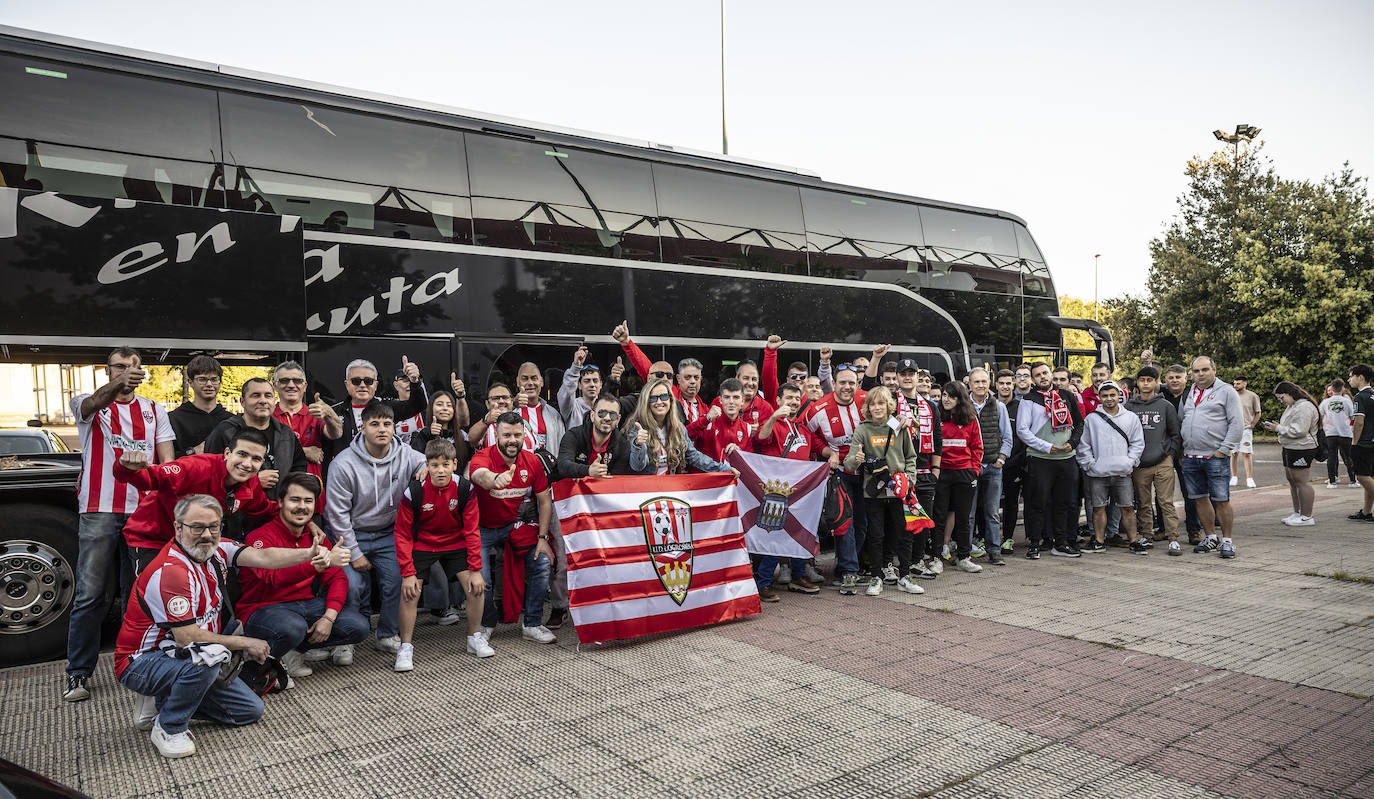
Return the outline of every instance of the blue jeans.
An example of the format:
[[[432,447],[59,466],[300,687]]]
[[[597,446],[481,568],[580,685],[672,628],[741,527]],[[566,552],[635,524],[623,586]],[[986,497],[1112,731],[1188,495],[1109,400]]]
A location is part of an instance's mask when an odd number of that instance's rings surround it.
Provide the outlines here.
[[[1210,499],[1216,502],[1229,502],[1229,486],[1230,476],[1229,458],[1221,457],[1198,458],[1184,457],[1182,463],[1185,497],[1196,500]]]
[[[776,568],[782,558],[776,555],[760,555],[756,571],[754,576],[757,584],[760,588],[771,586]],[[806,576],[806,568],[807,560],[800,558],[791,558],[790,562],[793,579]]]
[[[315,647],[329,647],[363,642],[370,631],[369,621],[358,612],[354,595],[350,590],[348,600],[335,619],[330,636],[319,644],[310,644],[306,642],[310,625],[323,616],[326,609],[325,599],[318,597],[307,600],[280,603],[261,607],[252,614],[245,626],[245,634],[268,641],[273,658],[280,658],[293,649],[302,651]]]
[[[122,568],[127,568],[126,559],[120,553],[123,543],[121,531],[130,514],[112,513],[83,513],[79,515],[75,594],[70,619],[67,648],[68,664],[66,670],[67,675],[88,677],[93,673],[99,652],[101,628],[122,576]]]
[[[263,715],[264,703],[240,678],[224,688],[213,688],[220,671],[219,666],[200,666],[188,658],[176,658],[154,651],[145,653],[135,658],[122,675],[121,684],[138,694],[155,697],[158,711],[158,724],[165,733],[174,734],[185,731],[192,716],[227,726],[242,726],[256,722]]]
[[[377,639],[399,636],[399,604],[402,584],[399,566],[395,551],[394,533],[390,529],[378,531],[355,531],[357,546],[370,562],[379,579],[381,591],[381,613],[376,635]],[[350,565],[346,567],[350,582],[350,589],[357,597],[358,606],[366,617],[371,611],[371,585],[370,574],[359,572]]]
[[[840,473],[840,484],[851,500],[852,520],[848,534],[834,537],[836,556],[837,574],[842,575],[859,573],[859,553],[866,538],[867,522],[861,476]]]
[[[549,576],[552,564],[547,556],[539,553],[536,545],[525,556],[525,598],[523,612],[523,625],[529,627],[535,627],[543,624],[543,604],[548,591]],[[485,596],[485,603],[482,614],[482,627],[495,627],[499,621],[496,605],[496,592],[490,588],[491,584],[492,560],[494,551],[504,554],[504,547],[514,524],[496,528],[480,527],[482,575],[488,586]],[[502,580],[509,579],[510,575],[503,572]]]
[[[974,490],[974,496],[969,525],[970,529],[982,529],[987,547],[1000,548],[1002,544],[1000,522],[998,515],[1002,501],[1003,469],[991,464],[982,464]]]

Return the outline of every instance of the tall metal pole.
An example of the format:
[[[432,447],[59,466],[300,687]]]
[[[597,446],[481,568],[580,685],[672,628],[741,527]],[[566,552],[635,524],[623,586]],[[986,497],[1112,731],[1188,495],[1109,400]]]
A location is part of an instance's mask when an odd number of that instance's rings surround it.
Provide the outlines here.
[[[722,154],[728,154],[728,141],[726,125],[726,98],[725,45],[725,33],[724,0],[720,0],[720,47],[721,69],[721,112],[722,134]]]
[[[1094,321],[1100,321],[1098,308],[1099,302],[1099,272],[1098,265],[1101,254],[1095,254],[1094,259]]]

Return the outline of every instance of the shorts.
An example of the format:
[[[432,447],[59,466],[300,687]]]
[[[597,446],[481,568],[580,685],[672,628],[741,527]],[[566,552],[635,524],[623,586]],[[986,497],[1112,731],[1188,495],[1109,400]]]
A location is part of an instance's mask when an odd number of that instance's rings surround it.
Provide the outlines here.
[[[1230,466],[1228,457],[1211,457],[1203,458],[1183,457],[1182,462],[1182,473],[1185,497],[1193,500],[1211,497],[1212,501],[1222,502],[1229,501]]]
[[[1351,456],[1353,471],[1356,476],[1364,476],[1369,477],[1374,476],[1374,447],[1358,446],[1351,446]]]
[[[1318,448],[1304,449],[1296,449],[1282,448],[1282,461],[1285,468],[1294,469],[1302,469],[1311,468],[1317,461],[1317,456],[1319,452]]]
[[[1236,453],[1253,454],[1253,429],[1247,428],[1242,431],[1242,435],[1238,449],[1237,448]]]
[[[1100,477],[1085,475],[1085,492],[1089,506],[1093,508],[1104,507],[1113,501],[1119,507],[1134,507],[1134,490],[1131,476],[1110,476]]]
[[[466,547],[459,549],[435,552],[416,550],[412,551],[413,561],[417,578],[422,584],[426,583],[435,562],[441,564],[443,573],[450,578],[454,578],[462,572],[470,569]]]

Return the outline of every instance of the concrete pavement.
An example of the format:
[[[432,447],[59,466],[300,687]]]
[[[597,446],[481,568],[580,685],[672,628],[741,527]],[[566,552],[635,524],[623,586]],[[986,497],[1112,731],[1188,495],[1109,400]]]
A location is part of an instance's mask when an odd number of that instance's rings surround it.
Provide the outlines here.
[[[1288,513],[1286,487],[1236,492],[1238,559],[1223,562],[1214,555],[1134,556],[1120,549],[1076,559],[1010,557],[1008,565],[973,575],[945,573],[918,597],[887,590],[879,598],[788,594],[750,620],[643,641],[577,648],[570,628],[554,646],[537,646],[504,627],[492,638],[498,657],[480,662],[464,654],[460,628],[419,627],[415,673],[394,675],[389,657],[362,648],[353,668],[322,667],[287,693],[271,696],[262,722],[234,731],[193,724],[201,753],[183,761],[163,761],[131,723],[132,697],[114,684],[105,654],[88,703],[60,702],[61,663],[0,671],[2,755],[99,797],[302,796],[673,796],[1202,797],[1369,797],[1374,785],[1374,585],[1303,573],[1374,575],[1374,525],[1345,521],[1360,492],[1318,489],[1315,528],[1286,528],[1277,520]]]

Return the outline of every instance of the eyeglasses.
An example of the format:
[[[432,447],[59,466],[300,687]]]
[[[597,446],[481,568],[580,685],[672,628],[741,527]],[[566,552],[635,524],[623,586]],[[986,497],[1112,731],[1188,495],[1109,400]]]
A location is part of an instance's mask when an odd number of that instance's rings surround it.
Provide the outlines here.
[[[354,386],[372,386],[376,383],[376,379],[372,377],[360,377],[356,376],[349,379],[349,382]]]
[[[670,371],[663,371],[652,371],[648,374],[653,378],[664,379],[670,379],[674,377],[674,373]]]
[[[596,411],[597,418],[610,419],[618,418],[621,414],[617,411],[600,409]]]
[[[508,401],[512,399],[512,395],[507,394],[505,395],[489,395],[487,400],[496,401]]]
[[[221,382],[221,378],[216,376],[197,376],[191,379],[191,382],[198,385],[209,385],[218,384]]]
[[[672,397],[671,393],[660,393],[662,394],[651,395],[648,399],[649,403],[658,403],[671,401]]]
[[[805,381],[808,376],[806,373],[792,373],[787,376],[788,381]]]
[[[221,529],[222,523],[207,524],[209,525],[194,523],[189,524],[183,523],[178,523],[181,528],[189,530],[193,533],[198,536],[207,532],[218,533]]]
[[[283,385],[303,385],[307,382],[304,378],[288,377],[277,378],[277,382]],[[219,382],[217,378],[215,382]]]

